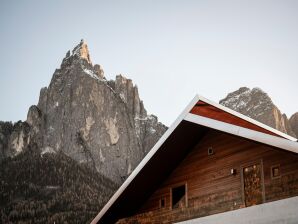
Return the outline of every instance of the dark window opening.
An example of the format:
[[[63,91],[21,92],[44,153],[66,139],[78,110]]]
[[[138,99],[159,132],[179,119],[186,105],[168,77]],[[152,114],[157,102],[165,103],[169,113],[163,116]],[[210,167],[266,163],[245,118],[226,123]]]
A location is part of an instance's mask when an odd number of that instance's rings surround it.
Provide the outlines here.
[[[213,149],[214,148],[210,147],[208,149],[208,155],[213,155],[214,153]]]
[[[160,201],[160,208],[164,208],[165,206],[165,202],[166,204],[165,199],[166,198],[161,198]]]
[[[186,187],[187,186],[183,185],[178,187],[172,188],[172,208],[174,208],[185,207],[186,205]]]
[[[276,178],[280,177],[280,166],[278,165],[274,166],[272,166],[271,169],[271,176],[272,178]]]

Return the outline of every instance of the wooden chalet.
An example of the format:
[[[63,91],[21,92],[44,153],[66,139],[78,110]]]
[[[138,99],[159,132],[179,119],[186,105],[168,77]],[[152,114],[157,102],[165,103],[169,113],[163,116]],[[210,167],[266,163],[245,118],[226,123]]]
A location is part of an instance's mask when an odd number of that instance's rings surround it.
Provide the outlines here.
[[[173,223],[180,222],[205,224],[232,223],[298,223],[298,143],[296,139],[261,123],[200,96],[196,96],[131,174],[94,219],[92,223],[106,224],[111,223]]]

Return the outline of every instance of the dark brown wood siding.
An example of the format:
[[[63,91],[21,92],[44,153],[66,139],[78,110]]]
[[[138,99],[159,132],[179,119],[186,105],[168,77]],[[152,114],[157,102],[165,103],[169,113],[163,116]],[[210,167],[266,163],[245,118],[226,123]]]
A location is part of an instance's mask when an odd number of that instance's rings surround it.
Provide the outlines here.
[[[180,164],[143,205],[139,212],[134,216],[120,220],[119,223],[170,223],[176,221],[181,221],[209,215],[241,208],[245,206],[243,179],[242,170],[246,167],[256,164],[260,164],[262,175],[263,196],[262,203],[281,199],[298,195],[298,155],[293,153],[267,146],[262,144],[213,130],[210,130],[205,136]],[[182,184],[187,184],[187,206],[175,209],[171,209],[171,188]],[[280,167],[280,177],[272,177],[271,170],[274,166]],[[160,209],[160,199],[165,198],[165,207]],[[214,151],[214,155],[208,155],[208,148],[211,147]],[[230,169],[236,169],[236,174],[232,175]]]

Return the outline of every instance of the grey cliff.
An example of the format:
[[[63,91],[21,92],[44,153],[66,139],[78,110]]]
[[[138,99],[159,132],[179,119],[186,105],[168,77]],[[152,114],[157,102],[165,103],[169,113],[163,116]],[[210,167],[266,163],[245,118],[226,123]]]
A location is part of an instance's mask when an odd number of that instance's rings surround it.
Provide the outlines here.
[[[41,89],[38,106],[31,106],[28,112],[27,120],[5,130],[4,125],[0,124],[0,141],[1,157],[13,156],[26,148],[30,141],[37,145],[42,154],[47,153],[56,153],[61,151],[80,163],[85,163],[119,185],[133,170],[167,129],[154,115],[148,115],[139,97],[138,88],[128,79],[121,75],[117,76],[115,80],[106,80],[102,67],[96,64],[92,64],[87,45],[83,40],[72,51],[68,51],[59,68],[55,70],[49,86]]]

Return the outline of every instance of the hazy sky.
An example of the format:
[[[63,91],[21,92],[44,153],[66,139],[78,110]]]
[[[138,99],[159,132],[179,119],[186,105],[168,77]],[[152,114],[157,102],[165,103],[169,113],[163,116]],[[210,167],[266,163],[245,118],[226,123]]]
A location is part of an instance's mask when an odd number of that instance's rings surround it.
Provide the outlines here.
[[[160,1],[122,1],[66,1],[58,0],[44,1],[0,0],[0,41],[1,45],[0,62],[0,120],[24,120],[30,105],[37,104],[40,88],[48,85],[55,68],[58,68],[67,50],[72,49],[83,37],[88,44],[93,63],[97,63],[103,66],[107,79],[112,79],[120,73],[131,79],[138,85],[140,94],[149,113],[155,113],[167,126],[171,123],[193,97],[197,93],[215,101],[225,97],[227,93],[235,90],[242,86],[260,87],[270,95],[277,106],[289,116],[298,110],[298,1],[274,0],[222,1],[203,0],[189,1]]]

